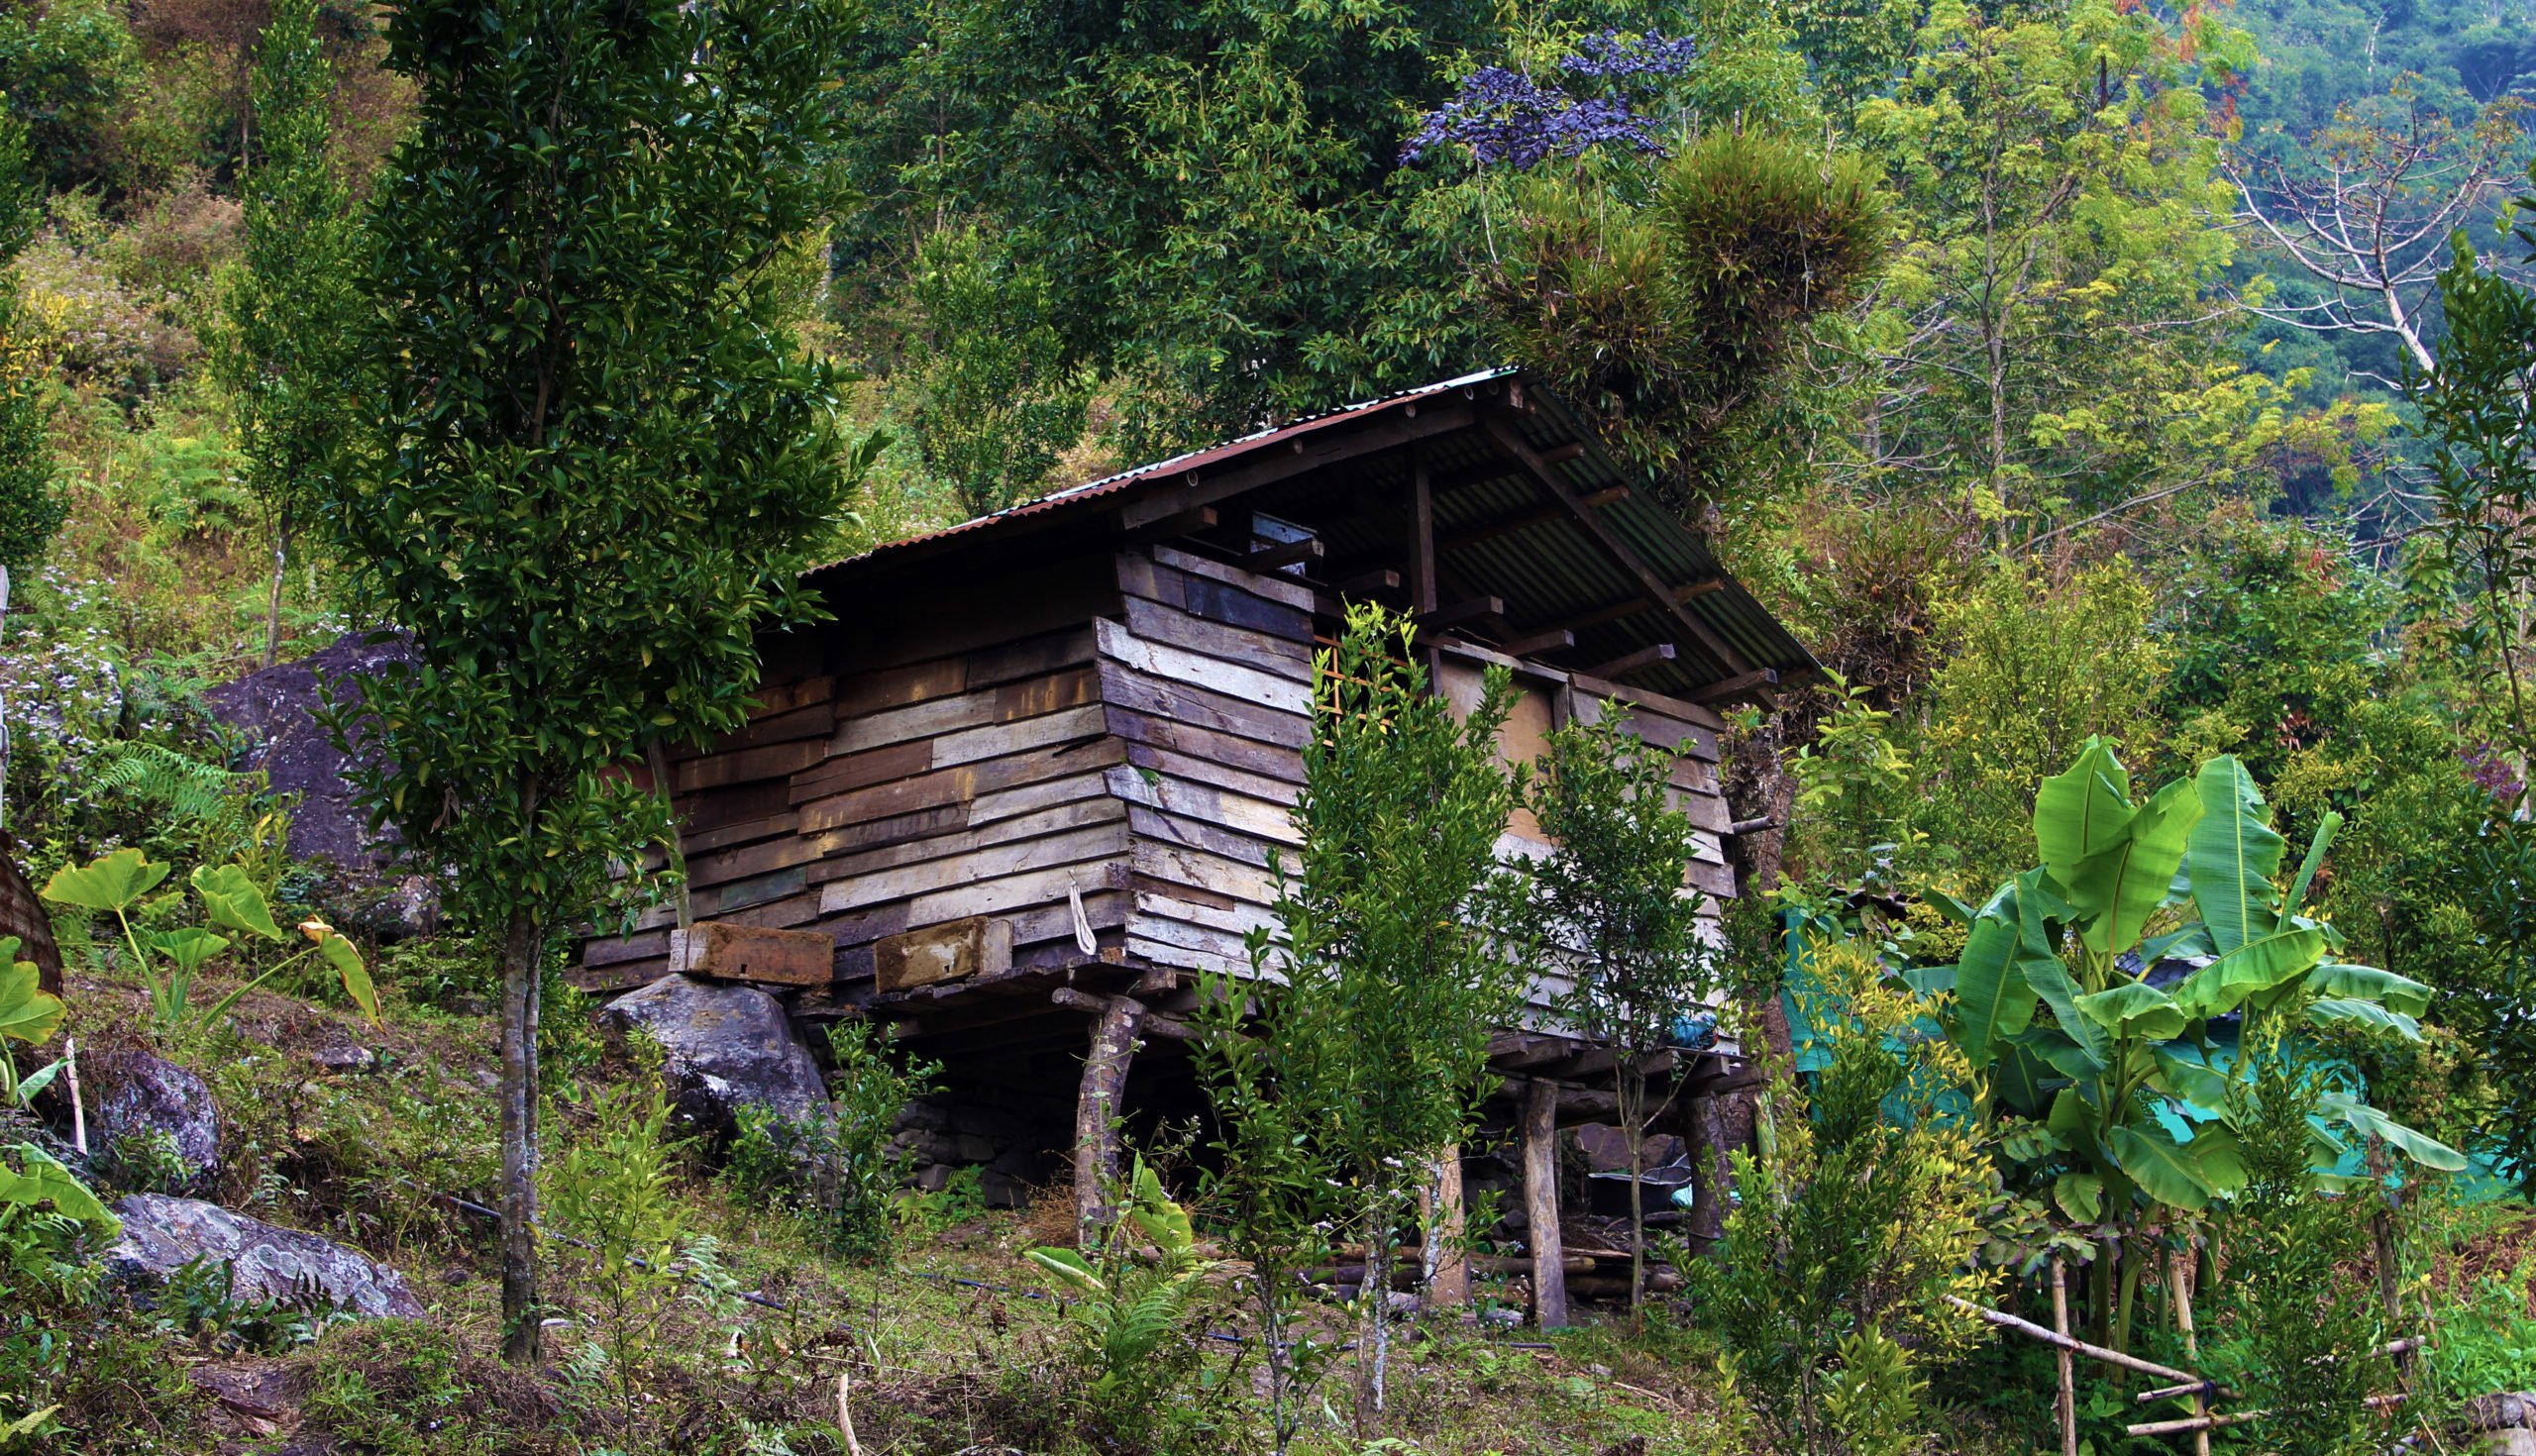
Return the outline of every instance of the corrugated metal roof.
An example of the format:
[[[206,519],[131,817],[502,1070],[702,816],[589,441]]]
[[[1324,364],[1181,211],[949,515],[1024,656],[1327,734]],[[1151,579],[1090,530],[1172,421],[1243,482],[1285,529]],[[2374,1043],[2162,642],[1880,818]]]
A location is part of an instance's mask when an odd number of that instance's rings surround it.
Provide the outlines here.
[[[1556,399],[1528,384],[1531,410],[1498,418],[1515,421],[1535,452],[1572,451],[1553,467],[1578,496],[1624,486],[1630,493],[1595,510],[1596,519],[1658,578],[1677,587],[1716,580],[1720,585],[1681,604],[1739,663],[1702,645],[1571,513],[1545,514],[1551,495],[1476,431],[1430,437],[1420,446],[1431,477],[1459,482],[1433,496],[1434,528],[1440,546],[1458,534],[1533,513],[1547,518],[1439,551],[1438,579],[1443,598],[1502,597],[1513,638],[1569,626],[1577,641],[1556,660],[1580,672],[1661,643],[1673,643],[1675,658],[1629,674],[1632,684],[1684,696],[1754,668],[1791,676],[1817,669],[1814,659],[1744,587],[1727,575],[1702,534],[1686,526],[1660,496],[1646,470],[1618,463]],[[1347,429],[1412,401],[1508,378],[1520,371],[1501,367],[1430,384],[1129,469],[946,529],[877,548],[822,572],[843,572],[950,538],[1015,529],[1022,520],[1084,510],[1147,484],[1156,488],[1312,433]],[[1310,524],[1321,534],[1331,560],[1378,559],[1398,549],[1390,523],[1378,509],[1339,512]],[[1346,462],[1338,499],[1396,500],[1408,483],[1404,456],[1387,451]],[[1269,482],[1257,490],[1275,493],[1285,482]]]

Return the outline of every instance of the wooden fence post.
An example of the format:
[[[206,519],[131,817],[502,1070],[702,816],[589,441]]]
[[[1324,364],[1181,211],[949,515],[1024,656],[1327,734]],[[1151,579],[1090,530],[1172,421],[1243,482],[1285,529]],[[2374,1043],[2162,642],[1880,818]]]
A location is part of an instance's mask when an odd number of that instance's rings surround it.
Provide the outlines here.
[[[1567,1326],[1569,1315],[1559,1221],[1558,1155],[1556,1136],[1556,1084],[1535,1079],[1527,1091],[1522,1127],[1522,1156],[1532,1258],[1535,1324],[1544,1329]]]

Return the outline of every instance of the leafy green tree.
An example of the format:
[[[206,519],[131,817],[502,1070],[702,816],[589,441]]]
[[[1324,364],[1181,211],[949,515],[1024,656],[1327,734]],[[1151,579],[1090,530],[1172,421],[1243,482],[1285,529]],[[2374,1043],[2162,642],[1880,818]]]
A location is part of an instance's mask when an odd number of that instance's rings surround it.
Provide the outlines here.
[[[271,667],[278,651],[282,599],[292,537],[320,481],[336,468],[347,414],[343,389],[356,323],[356,227],[349,196],[329,158],[331,76],[315,28],[317,0],[279,0],[260,44],[253,95],[264,155],[243,183],[243,257],[223,282],[222,321],[211,350],[212,370],[232,396],[244,480],[264,509],[272,557],[260,665]]]
[[[419,84],[418,117],[371,211],[356,358],[366,409],[318,518],[361,617],[409,633],[415,661],[369,680],[336,731],[371,738],[379,753],[364,787],[418,860],[449,870],[454,906],[500,939],[502,971],[502,1250],[506,1354],[533,1360],[539,1329],[535,1248],[538,980],[551,936],[600,904],[611,874],[667,833],[661,800],[618,772],[658,740],[698,738],[737,726],[760,668],[752,632],[770,616],[803,616],[793,577],[840,497],[835,374],[792,339],[774,260],[827,213],[841,114],[826,92],[852,22],[842,3],[599,4],[592,0],[421,0],[390,15],[389,64]]]
[[[1219,1106],[1236,1143],[1232,1176],[1278,1181],[1235,1195],[1259,1199],[1247,1213],[1259,1233],[1292,1237],[1299,1210],[1320,1206],[1311,1170],[1251,1142],[1262,1136],[1302,1136],[1322,1171],[1346,1183],[1339,1222],[1367,1248],[1358,1351],[1357,1425],[1369,1437],[1384,1407],[1390,1331],[1387,1300],[1397,1228],[1428,1158],[1463,1138],[1481,1091],[1490,1034],[1509,1019],[1525,978],[1496,932],[1512,928],[1511,883],[1494,856],[1520,790],[1495,746],[1514,697],[1510,676],[1495,669],[1466,716],[1428,690],[1410,623],[1371,605],[1355,605],[1337,647],[1316,658],[1317,737],[1305,750],[1305,784],[1293,814],[1304,839],[1297,864],[1281,870],[1275,909],[1285,942],[1253,934],[1253,961],[1285,985],[1262,992],[1258,1029],[1242,1032],[1236,1009],[1218,1011],[1209,1041]],[[1217,984],[1208,998],[1237,1009],[1243,989]]]
[[[34,164],[53,187],[63,190],[119,180],[118,130],[132,91],[143,81],[140,52],[123,10],[105,0],[58,0],[48,5],[15,7],[0,21],[0,89],[6,92],[9,111],[26,126]]]
[[[2191,11],[2175,34],[2151,10],[2101,0],[1996,11],[1949,0],[1928,10],[1905,75],[1856,111],[1857,138],[1880,161],[1896,196],[1897,255],[1844,348],[1860,361],[1856,469],[1863,477],[1950,499],[2000,542],[2035,541],[2202,488],[2236,488],[2260,480],[2259,467],[2289,449],[2347,461],[2346,430],[2290,409],[2283,387],[2242,365],[2229,315],[2206,297],[2235,256],[2202,84],[2224,84],[2253,59],[2252,41],[2207,11]],[[2339,421],[2354,435],[2384,430],[2382,408]]]
[[[55,484],[55,469],[50,443],[43,341],[36,319],[27,306],[14,265],[42,219],[43,185],[30,173],[27,129],[13,118],[0,118],[0,582],[9,569],[34,566],[62,521],[67,506]],[[7,591],[0,586],[0,614],[6,611]]]
[[[981,229],[972,226],[937,234],[921,247],[911,292],[922,321],[904,369],[908,413],[927,468],[952,489],[967,514],[985,515],[1028,497],[1085,427],[1089,390],[1081,369],[1066,363],[1063,340],[1051,321],[1047,272],[992,247]]]
[[[1532,907],[1540,940],[1574,981],[1562,1006],[1577,1030],[1615,1053],[1614,1088],[1631,1169],[1632,1308],[1638,1309],[1642,1295],[1645,1245],[1642,1188],[1645,1127],[1671,1101],[1677,1083],[1650,1104],[1652,1061],[1677,1043],[1683,1024],[1719,989],[1713,927],[1705,925],[1706,898],[1685,884],[1695,848],[1690,820],[1672,802],[1670,779],[1676,756],[1638,740],[1617,703],[1606,702],[1597,721],[1572,720],[1551,734],[1547,752],[1535,763],[1531,801],[1541,828],[1556,849],[1531,867]]]

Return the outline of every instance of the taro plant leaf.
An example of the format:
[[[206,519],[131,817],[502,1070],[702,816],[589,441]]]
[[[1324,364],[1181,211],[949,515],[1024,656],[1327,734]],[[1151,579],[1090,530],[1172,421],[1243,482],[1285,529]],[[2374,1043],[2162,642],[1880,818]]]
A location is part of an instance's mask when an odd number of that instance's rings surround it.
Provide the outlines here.
[[[1074,1249],[1044,1247],[1027,1250],[1026,1257],[1058,1280],[1063,1285],[1081,1294],[1098,1296],[1106,1293],[1106,1285],[1084,1256]]]
[[[2073,902],[2084,894],[2083,906],[2096,912],[2082,922],[2082,940],[2098,956],[2115,956],[2139,943],[2151,916],[2169,896],[2192,830],[2204,812],[2190,781],[2179,780],[2160,791],[2131,818],[2128,835],[2111,850],[2082,864],[2077,871],[2087,887],[2082,891],[2071,885]]]
[[[2153,1121],[2141,1127],[2122,1125],[2111,1129],[2108,1146],[2122,1172],[2152,1197],[2163,1203],[2192,1211],[2206,1207],[2212,1191],[2193,1156]]]
[[[2174,998],[2190,1015],[2199,1019],[2226,1013],[2254,995],[2266,992],[2308,972],[2324,954],[2325,942],[2322,929],[2305,926],[2276,932],[2246,944],[2197,971],[2178,986]]]
[[[2117,848],[2123,841],[2138,810],[2129,802],[2129,774],[2102,739],[2091,737],[2076,761],[2066,772],[2044,780],[2039,789],[2033,824],[2044,867],[2066,891],[2082,913],[2094,914],[2104,907],[2080,898],[2077,890],[2084,877],[2081,867]]]
[[[2271,810],[2244,765],[2234,756],[2218,756],[2201,766],[2196,785],[2203,812],[2189,836],[2185,865],[2191,891],[2216,953],[2225,954],[2275,929],[2277,913],[2273,881],[2285,851],[2286,841],[2271,827]]]
[[[17,1089],[17,1098],[20,1106],[30,1105],[34,1097],[53,1082],[67,1064],[68,1058],[58,1058],[20,1080]]]
[[[62,1216],[119,1230],[120,1224],[99,1199],[66,1167],[33,1144],[19,1143],[6,1150],[15,1154],[23,1171],[11,1172],[5,1162],[0,1162],[0,1204],[30,1205],[49,1200]]]
[[[312,920],[299,927],[315,941],[318,953],[336,972],[347,993],[373,1025],[383,1030],[383,1020],[374,988],[357,948],[339,932],[321,922]]]
[[[2283,901],[2285,910],[2293,913],[2299,909],[2325,856],[2344,821],[2339,811],[2328,811],[2319,823],[2298,871]]]
[[[169,864],[149,862],[138,848],[128,848],[116,851],[82,868],[65,866],[55,872],[42,891],[44,899],[100,912],[120,912],[136,903],[171,872]]]
[[[1971,926],[1955,977],[1957,1043],[1976,1064],[1987,1059],[1993,1042],[2022,1032],[2031,1021],[2037,1002],[2036,992],[2017,963],[2022,948],[2015,884],[2010,884],[1985,905]]]
[[[2319,1097],[2319,1106],[2328,1117],[2341,1121],[2366,1138],[2377,1137],[2425,1168],[2446,1172],[2462,1172],[2468,1165],[2465,1156],[2440,1141],[2396,1121],[2357,1097],[2345,1092],[2327,1092]]]
[[[2225,1077],[2205,1064],[2187,1059],[2166,1048],[2152,1048],[2156,1075],[2153,1080],[2159,1091],[2203,1109],[2217,1111],[2227,1107],[2228,1088]]]
[[[2425,1012],[2434,992],[2431,987],[2383,969],[2349,964],[2331,963],[2317,967],[2307,982],[2307,988],[2318,996],[2375,1000],[2392,1011],[2417,1016]]]
[[[59,997],[41,990],[40,969],[33,963],[15,960],[16,937],[0,939],[0,1036],[33,1043],[49,1038],[66,1016],[66,1005]]]
[[[286,938],[274,922],[263,892],[238,865],[196,868],[191,877],[192,885],[204,903],[207,916],[215,924],[225,928],[254,934],[274,942]]]
[[[2055,1202],[2074,1223],[2094,1223],[2102,1216],[2104,1185],[2102,1177],[2091,1172],[2071,1171],[2060,1175],[2055,1182],[2053,1194]]]
[[[148,944],[164,956],[183,974],[190,975],[231,944],[230,939],[198,927],[188,927],[175,930],[152,934],[147,937]]]
[[[2179,1035],[2188,1021],[2185,1013],[2165,991],[2141,982],[2129,982],[2099,992],[2079,997],[2076,1004],[2081,1015],[2119,1036],[2139,1036],[2155,1042]]]
[[[2320,1026],[2348,1024],[2395,1034],[2416,1043],[2422,1040],[2419,1024],[2414,1017],[2370,1000],[2341,997],[2325,997],[2310,1002],[2306,1009],[2307,1019]]]

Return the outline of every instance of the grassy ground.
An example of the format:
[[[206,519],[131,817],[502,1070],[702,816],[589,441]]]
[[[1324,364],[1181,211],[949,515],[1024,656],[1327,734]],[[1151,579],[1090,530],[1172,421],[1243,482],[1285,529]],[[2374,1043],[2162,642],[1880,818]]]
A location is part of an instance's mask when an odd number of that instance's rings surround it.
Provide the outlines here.
[[[802,1217],[734,1197],[692,1157],[674,1164],[680,1275],[625,1295],[590,1255],[562,1243],[549,1249],[548,1363],[533,1375],[498,1364],[498,1286],[486,1222],[441,1195],[483,1201],[493,1174],[492,1021],[397,997],[395,986],[430,986],[432,967],[389,963],[381,975],[392,1000],[383,1036],[304,988],[251,993],[221,1028],[159,1041],[141,1036],[147,999],[118,976],[73,975],[67,992],[86,1044],[144,1043],[206,1076],[223,1109],[226,1158],[210,1194],[227,1206],[353,1243],[402,1271],[431,1309],[424,1320],[353,1323],[177,1291],[149,1308],[76,1279],[52,1294],[13,1300],[15,1334],[0,1346],[0,1416],[58,1405],[36,1449],[66,1452],[842,1453],[839,1376],[863,1453],[1221,1451],[1263,1450],[1259,1361],[1250,1343],[1209,1338],[1186,1373],[1129,1409],[1099,1390],[1081,1333],[1022,1255],[1060,1236],[1064,1197],[1041,1199],[1039,1219],[943,1195],[909,1201],[887,1261],[828,1258]],[[1403,1331],[1382,1434],[1441,1456],[1742,1450],[1745,1423],[1720,1396],[1714,1355],[1657,1320],[1638,1336],[1600,1322],[1545,1342],[1532,1332],[1443,1319]],[[584,1008],[566,1004],[554,1018],[549,1169],[597,1126],[572,1092],[627,1075],[579,1029]],[[1344,1424],[1350,1356],[1337,1355],[1312,1400],[1300,1452],[1366,1451]],[[1192,1323],[1228,1334],[1243,1327],[1220,1284]],[[108,1181],[143,1188],[172,1172],[139,1157],[113,1167]],[[353,1043],[377,1058],[366,1071],[328,1072],[317,1054]],[[1306,1324],[1330,1345],[1346,1337],[1339,1310],[1313,1309]]]

